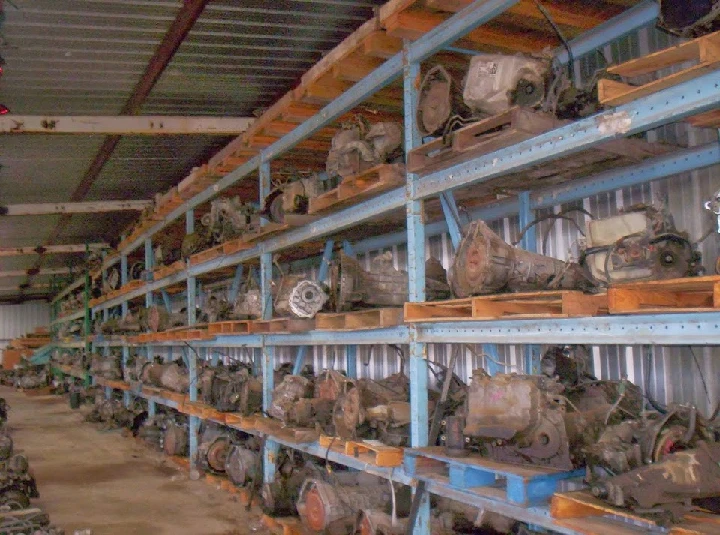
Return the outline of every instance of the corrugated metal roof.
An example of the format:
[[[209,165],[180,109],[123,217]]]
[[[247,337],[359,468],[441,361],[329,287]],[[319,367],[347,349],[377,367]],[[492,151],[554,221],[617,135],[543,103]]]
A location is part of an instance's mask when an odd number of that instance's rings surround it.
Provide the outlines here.
[[[101,0],[16,0],[4,3],[6,19],[1,29],[0,53],[6,62],[0,84],[0,101],[16,114],[41,115],[113,115],[120,111],[182,6],[181,1]],[[142,114],[247,116],[259,108],[267,106],[295,85],[301,74],[368,18],[382,1],[313,0],[246,1],[226,0],[209,3],[142,107]],[[0,136],[0,197],[3,203],[67,202],[89,167],[103,140],[103,136],[23,136]],[[149,198],[181,180],[193,166],[201,163],[229,140],[210,136],[167,136],[159,137],[124,137],[87,195],[88,200]],[[129,224],[130,213],[107,215],[75,215],[57,243],[80,243],[104,238]],[[4,247],[43,244],[58,222],[58,217],[0,218],[0,238]],[[38,258],[29,256],[7,262],[0,258],[0,270],[31,268]],[[59,261],[48,259],[42,265],[54,265]]]

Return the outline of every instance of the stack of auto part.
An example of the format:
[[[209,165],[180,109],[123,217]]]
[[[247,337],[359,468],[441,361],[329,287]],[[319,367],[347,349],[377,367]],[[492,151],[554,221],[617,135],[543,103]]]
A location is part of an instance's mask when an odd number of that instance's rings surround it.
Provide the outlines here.
[[[210,211],[202,216],[199,226],[196,231],[184,237],[181,247],[182,257],[186,258],[193,254],[235,238],[239,237],[244,233],[250,232],[259,226],[259,217],[255,208],[252,204],[241,201],[239,196],[232,197],[223,197],[213,200],[210,206]]]
[[[664,520],[676,521],[691,509],[691,500],[720,496],[720,423],[717,412],[710,421],[703,417],[694,406],[672,405],[663,412],[644,412],[639,418],[627,420],[607,427],[596,441],[585,448],[588,463],[587,478],[595,495],[619,507],[630,507],[640,512],[654,513]]]
[[[201,427],[199,435],[198,460],[201,467],[208,472],[218,474],[224,474],[226,471],[226,465],[233,445],[243,441],[241,435],[237,432],[209,421],[203,421]]]
[[[337,177],[344,178],[358,174],[379,164],[400,160],[403,154],[402,150],[403,132],[401,124],[393,122],[381,122],[369,125],[361,116],[356,122],[342,124],[342,129],[332,138],[331,147],[326,163],[326,171],[329,177]]]
[[[467,297],[473,295],[489,294],[507,291],[513,292],[543,290],[590,289],[594,284],[579,264],[559,260],[513,247],[505,242],[482,221],[477,220],[469,224],[463,231],[462,239],[457,249],[449,272],[448,279],[453,292],[458,297]]]
[[[642,204],[629,207],[616,216],[588,221],[585,239],[585,246],[582,251],[581,263],[585,264],[594,280],[601,284],[607,284],[643,280],[654,280],[694,276],[702,273],[701,256],[695,245],[690,242],[688,234],[677,229],[672,216],[665,208],[659,209],[647,205]]]
[[[402,306],[408,299],[408,275],[406,271],[396,269],[393,264],[392,254],[388,251],[372,259],[370,270],[364,270],[358,261],[341,252],[339,264],[334,267],[332,275],[333,282],[331,286],[332,298],[336,311],[343,311],[366,307],[379,307]],[[444,299],[450,297],[450,289],[446,281],[447,276],[440,262],[434,258],[426,260],[426,292],[427,300]]]
[[[98,391],[95,395],[95,402],[90,412],[86,415],[85,419],[90,422],[104,423],[107,428],[117,428],[121,427],[130,428],[133,424],[136,415],[136,411],[126,408],[122,400],[115,397],[106,398],[102,391]]]
[[[50,385],[50,374],[46,365],[33,365],[24,361],[12,371],[12,383],[14,387],[22,389],[34,389],[44,387]]]
[[[563,469],[585,466],[587,447],[595,443],[606,428],[628,418],[636,418],[642,410],[642,393],[638,387],[626,381],[597,380],[577,373],[579,368],[566,365],[564,359],[572,360],[586,358],[579,350],[577,354],[552,353],[554,368],[545,360],[544,375],[498,374],[490,377],[483,369],[474,370],[465,403],[454,418],[447,419],[446,444],[450,454],[461,455],[472,449],[501,462],[538,465]]]
[[[123,378],[122,363],[122,356],[116,353],[110,353],[109,355],[105,356],[98,354],[91,355],[90,373],[94,376],[97,376],[109,380],[119,380]]]
[[[205,367],[199,375],[199,387],[202,401],[224,412],[237,412],[247,415],[257,412],[262,408],[262,382],[252,375],[248,367],[240,365]]]
[[[143,366],[140,378],[141,382],[146,385],[168,389],[180,393],[186,393],[189,388],[189,379],[188,370],[180,360],[167,363],[161,363],[157,362],[147,363]]]

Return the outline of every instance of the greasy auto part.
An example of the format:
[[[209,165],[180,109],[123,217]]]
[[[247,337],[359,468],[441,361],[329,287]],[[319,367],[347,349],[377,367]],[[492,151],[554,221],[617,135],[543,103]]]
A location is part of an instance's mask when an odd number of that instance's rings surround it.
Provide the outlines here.
[[[140,378],[144,384],[168,389],[176,392],[183,393],[187,392],[189,388],[189,375],[187,369],[176,361],[162,364],[156,362],[145,364],[142,371]]]
[[[354,525],[357,513],[361,510],[368,509],[380,508],[390,501],[389,488],[386,482],[372,476],[368,477],[352,474],[343,473],[334,475],[335,481],[329,482],[314,478],[306,479],[301,489],[297,503],[297,509],[303,523],[312,530],[332,534],[345,535]],[[336,480],[341,476],[351,476],[342,478],[348,483]]]
[[[105,399],[103,392],[98,392],[95,397],[95,403],[90,413],[85,418],[88,422],[104,423],[108,428],[126,427],[130,427],[133,421],[134,415],[131,411],[127,409],[121,401],[113,398],[109,399]]]
[[[361,379],[353,382],[350,388],[346,387],[346,392],[338,396],[333,409],[333,422],[336,435],[344,439],[364,438],[381,440],[385,444],[393,446],[406,445],[409,434],[410,411],[409,400],[409,380],[404,374],[396,374],[379,381]]]
[[[273,390],[272,401],[267,411],[269,416],[278,420],[285,421],[289,420],[289,416],[293,410],[294,406],[300,399],[312,397],[312,382],[308,379],[304,377],[295,375],[286,375],[278,386]]]
[[[328,298],[327,294],[320,284],[308,279],[303,275],[283,275],[277,286],[273,288],[274,292],[273,304],[275,313],[281,316],[294,316],[302,318],[311,318],[322,309]]]
[[[302,318],[313,318],[317,313],[321,311],[328,299],[328,296],[321,284],[314,281],[305,279],[296,284],[292,289],[288,298],[290,311],[296,316]]]
[[[418,94],[418,101],[416,111],[416,117],[418,128],[422,136],[446,134],[452,129],[452,125],[460,125],[474,118],[472,112],[464,103],[457,83],[442,65],[436,65],[427,72],[422,81]]]
[[[554,378],[533,375],[499,374],[491,377],[482,368],[474,371],[463,411],[465,418],[464,435],[471,439],[471,447],[480,449],[498,461],[538,465],[566,469],[584,465],[587,447],[595,443],[607,426],[616,424],[627,416],[637,417],[642,407],[642,396],[639,388],[627,382],[603,381],[594,380],[567,387]],[[457,453],[457,440],[453,441],[453,453]]]
[[[548,69],[548,62],[527,57],[520,55],[480,54],[472,57],[463,88],[463,99],[466,105],[476,113],[495,115],[509,110],[512,105],[519,105],[531,107],[541,104],[545,97],[545,86]]]
[[[234,319],[242,320],[247,319],[256,319],[262,317],[262,309],[261,304],[262,302],[260,288],[248,288],[244,291],[239,292],[238,296],[233,306],[233,315]]]
[[[230,452],[227,457],[225,465],[225,470],[230,481],[235,485],[239,487],[244,487],[250,484],[259,485],[262,481],[262,460],[259,452],[249,449],[246,444],[240,445],[236,444],[231,446]]]
[[[203,402],[212,406],[221,411],[228,412],[239,412],[247,415],[259,411],[262,407],[262,384],[260,380],[250,374],[250,369],[243,367],[236,369],[229,369],[219,366],[212,368],[207,368],[202,371],[200,381],[200,390]]]
[[[224,197],[216,199],[211,202],[210,212],[203,215],[201,219],[201,224],[208,229],[212,236],[212,242],[218,244],[240,236],[243,233],[252,230],[258,221],[257,218],[252,216],[256,214],[255,208],[249,203],[242,202],[238,196],[232,198]]]
[[[164,306],[154,305],[148,308],[144,316],[148,329],[153,332],[157,332],[164,331],[171,328],[185,326],[187,321],[187,314],[183,311],[172,313],[167,311],[167,310]]]
[[[2,507],[0,510],[0,532],[4,535],[63,535],[64,531],[50,525],[49,517],[45,512],[38,508],[26,508],[11,510],[7,507]]]
[[[207,471],[214,473],[225,473],[225,469],[227,459],[230,452],[233,437],[230,432],[211,422],[204,422],[198,449],[198,456],[201,466]]]
[[[187,456],[189,449],[189,435],[187,426],[171,420],[166,423],[162,439],[163,449],[166,454],[172,456]]]
[[[631,507],[637,511],[649,513],[667,512],[674,521],[680,520],[683,514],[691,509],[690,501],[694,498],[704,498],[720,496],[720,443],[709,443],[701,440],[695,449],[682,451],[668,455],[664,460],[595,483],[592,488],[592,493],[618,507]]]
[[[659,27],[681,37],[697,37],[717,30],[720,13],[720,0],[687,0],[683,1],[671,0],[660,0],[660,11],[658,23]]]
[[[359,262],[341,252],[340,257],[339,272],[335,276],[340,279],[336,287],[337,291],[335,301],[337,310],[342,311],[360,307],[373,307],[402,306],[408,299],[408,275],[406,271],[394,269],[392,255],[389,251],[379,255],[372,260],[370,271],[363,270]],[[446,282],[445,272],[438,260],[430,257],[426,262],[426,292],[427,300],[443,299],[449,297],[449,288]]]
[[[265,198],[264,208],[260,214],[277,223],[285,223],[285,215],[307,215],[310,200],[325,191],[335,181],[325,180],[322,175],[314,173],[307,177],[296,176],[275,189]]]
[[[109,380],[118,380],[122,378],[121,356],[112,352],[110,355],[104,356],[97,354],[93,354],[91,357],[90,373],[95,376],[99,376]]]
[[[523,291],[548,290],[589,289],[592,285],[580,265],[559,260],[513,247],[505,242],[482,221],[476,219],[463,230],[463,237],[457,249],[447,278],[454,294],[459,297],[508,291],[518,292]]]
[[[13,454],[12,443],[5,443],[2,460],[0,458],[0,506],[4,506],[14,510],[27,508],[30,504],[30,498],[34,498],[39,497],[36,482],[33,476],[29,471],[28,458],[21,454]]]
[[[667,210],[641,204],[630,207],[621,214],[603,219],[589,221],[587,225],[586,244],[581,261],[587,265],[593,278],[601,283],[609,283],[642,280],[653,280],[684,277],[698,274],[701,257],[691,242],[687,233],[678,231],[671,215]]]
[[[376,123],[369,127],[360,119],[357,123],[344,124],[339,132],[335,134],[331,142],[331,146],[326,163],[327,176],[334,177],[338,176],[343,178],[358,174],[377,165],[390,161],[401,154],[401,149],[403,136],[402,127],[399,123],[391,122],[382,122]]]

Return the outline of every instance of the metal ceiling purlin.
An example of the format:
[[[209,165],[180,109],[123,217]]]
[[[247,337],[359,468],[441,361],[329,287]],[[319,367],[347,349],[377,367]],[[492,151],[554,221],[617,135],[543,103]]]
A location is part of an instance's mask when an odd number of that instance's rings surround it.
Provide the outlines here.
[[[176,17],[149,62],[142,76],[135,87],[132,94],[121,110],[120,115],[136,115],[152,89],[209,1],[210,0],[185,0]],[[71,196],[70,201],[81,201],[85,196],[114,151],[121,138],[117,134],[106,137],[98,153],[78,186]],[[46,242],[49,245],[53,243],[70,220],[70,216],[63,215]]]
[[[197,195],[172,212],[162,221],[151,228],[142,236],[130,243],[122,253],[126,254],[138,248],[146,237],[155,234],[187,211],[209,200],[220,192],[256,170],[262,161],[270,161],[279,156],[356,106],[400,76],[405,61],[418,62],[428,57],[477,27],[500,14],[520,0],[489,0],[479,5],[472,4],[421,37],[410,46],[407,59],[403,53],[398,53],[313,116],[264,150],[259,154],[224,177],[207,190]]]

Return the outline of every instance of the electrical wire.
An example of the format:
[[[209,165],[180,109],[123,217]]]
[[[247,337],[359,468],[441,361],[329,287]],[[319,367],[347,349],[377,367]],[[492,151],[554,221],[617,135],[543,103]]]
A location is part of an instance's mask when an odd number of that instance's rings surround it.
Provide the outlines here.
[[[708,406],[709,408],[712,404],[708,388],[702,368],[701,368],[697,357],[692,347],[693,346],[687,346],[693,358],[696,367],[700,376],[701,381],[703,386],[706,398],[708,402]]]

